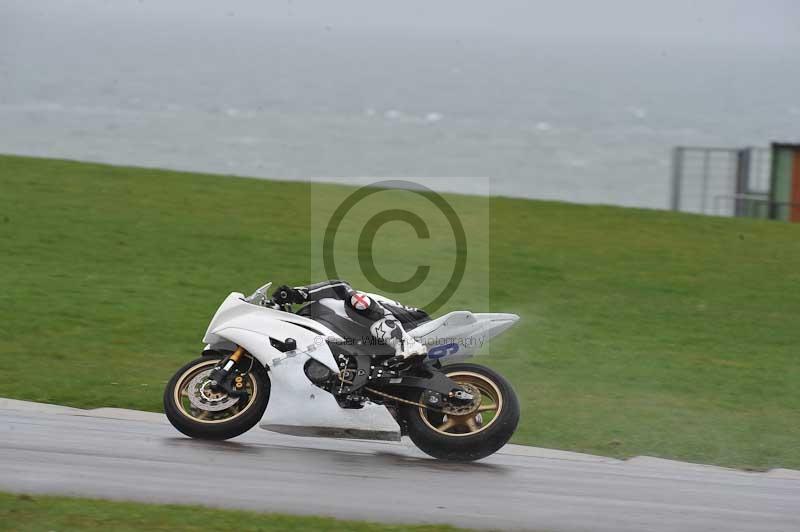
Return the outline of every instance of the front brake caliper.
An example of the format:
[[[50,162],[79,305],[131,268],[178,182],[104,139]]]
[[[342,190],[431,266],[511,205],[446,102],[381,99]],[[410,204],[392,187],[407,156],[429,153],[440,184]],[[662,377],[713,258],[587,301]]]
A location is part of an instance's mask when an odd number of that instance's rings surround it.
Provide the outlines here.
[[[244,352],[243,347],[237,347],[236,351],[230,355],[224,358],[217,364],[209,375],[211,387],[213,391],[223,391],[232,397],[240,397],[245,396],[248,394],[244,389],[244,375],[239,372],[235,367]]]

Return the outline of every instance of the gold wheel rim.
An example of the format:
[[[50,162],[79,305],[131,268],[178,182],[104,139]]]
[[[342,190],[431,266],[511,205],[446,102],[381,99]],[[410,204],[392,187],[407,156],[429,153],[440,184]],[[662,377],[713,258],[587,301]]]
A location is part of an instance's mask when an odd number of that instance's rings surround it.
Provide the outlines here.
[[[251,408],[260,392],[257,381],[251,373],[247,374],[244,387],[249,393],[249,400],[242,408],[238,402],[226,409],[215,412],[194,407],[188,399],[188,384],[197,375],[218,363],[218,359],[211,359],[199,363],[186,370],[177,381],[173,391],[173,395],[175,403],[182,414],[193,421],[208,424],[216,424],[230,421],[242,415]]]
[[[455,371],[446,375],[451,379],[459,384],[468,384],[477,388],[481,393],[481,400],[477,407],[474,411],[464,415],[448,415],[435,412],[423,407],[419,407],[420,416],[425,424],[434,431],[447,436],[456,437],[470,436],[486,430],[490,426],[498,419],[503,408],[503,397],[497,385],[489,378],[477,373],[468,371]]]

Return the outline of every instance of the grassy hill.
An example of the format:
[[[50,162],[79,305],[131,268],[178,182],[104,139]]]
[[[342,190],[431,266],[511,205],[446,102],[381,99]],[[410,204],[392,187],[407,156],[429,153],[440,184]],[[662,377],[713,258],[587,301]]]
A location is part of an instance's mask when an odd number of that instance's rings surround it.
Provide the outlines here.
[[[524,415],[515,442],[617,456],[643,454],[743,467],[800,467],[800,363],[798,359],[800,299],[800,226],[763,221],[713,218],[654,211],[534,201],[448,195],[459,212],[486,212],[481,220],[466,223],[474,256],[485,256],[485,287],[478,276],[470,279],[441,312],[458,308],[514,312],[523,317],[519,325],[498,339],[489,356],[477,360],[507,374],[520,395]],[[350,192],[347,187],[246,179],[18,157],[1,156],[0,167],[0,395],[84,407],[112,406],[160,410],[163,384],[179,365],[196,355],[209,318],[227,292],[250,290],[268,279],[295,284],[311,280],[315,249],[309,239],[311,200],[323,191],[336,198]],[[413,232],[396,232],[397,249],[410,253],[420,244]],[[357,284],[357,275],[340,267],[340,274]]]
[[[242,532],[315,532],[323,530],[327,532],[454,532],[467,530],[444,525],[392,525],[330,518],[228,510],[199,506],[151,504],[91,499],[7,494],[0,492],[0,518],[8,532],[75,531],[94,531],[137,532],[142,531],[203,532],[209,529],[210,522],[215,530],[236,530]]]

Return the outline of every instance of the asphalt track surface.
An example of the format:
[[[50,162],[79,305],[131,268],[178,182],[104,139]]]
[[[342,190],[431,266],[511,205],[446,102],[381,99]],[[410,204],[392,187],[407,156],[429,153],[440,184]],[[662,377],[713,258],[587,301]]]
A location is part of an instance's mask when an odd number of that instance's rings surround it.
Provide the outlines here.
[[[509,445],[491,458],[472,464],[449,464],[427,458],[409,444],[292,437],[256,429],[230,442],[207,442],[187,439],[175,431],[161,415],[111,409],[88,411],[0,400],[0,491],[71,495],[151,502],[188,503],[271,512],[320,515],[398,523],[446,523],[473,528],[569,531],[800,531],[800,472],[785,470],[753,473],[640,457],[625,462],[606,458]]]

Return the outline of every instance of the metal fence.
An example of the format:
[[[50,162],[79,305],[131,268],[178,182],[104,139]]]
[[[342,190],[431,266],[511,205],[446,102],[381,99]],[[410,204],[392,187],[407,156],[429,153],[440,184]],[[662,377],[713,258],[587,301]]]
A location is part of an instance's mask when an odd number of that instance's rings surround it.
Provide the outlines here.
[[[672,168],[672,193],[671,204],[672,210],[722,216],[739,216],[768,217],[770,210],[769,200],[771,152],[766,148],[675,147],[673,151]]]

